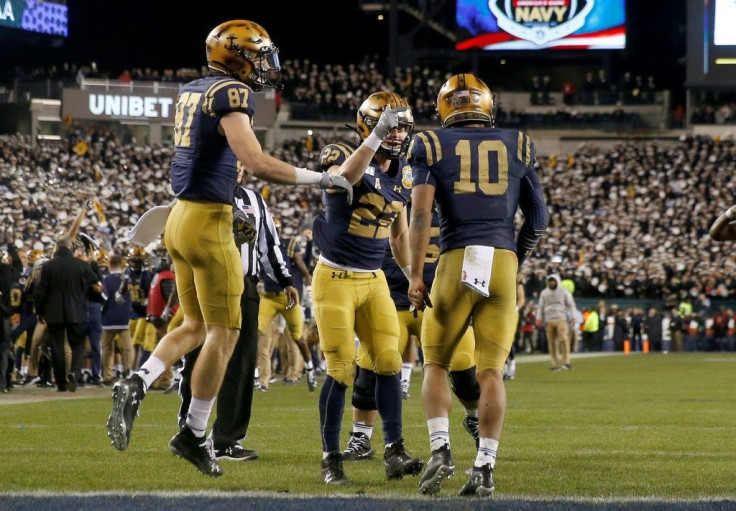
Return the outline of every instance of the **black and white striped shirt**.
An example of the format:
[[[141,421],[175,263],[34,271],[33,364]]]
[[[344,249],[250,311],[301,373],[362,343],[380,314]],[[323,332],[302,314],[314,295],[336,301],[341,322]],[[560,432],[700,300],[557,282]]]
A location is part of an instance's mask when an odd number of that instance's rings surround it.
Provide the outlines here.
[[[257,233],[256,239],[250,243],[241,245],[241,258],[244,276],[248,277],[257,276],[261,270],[277,281],[284,288],[293,285],[290,273],[286,262],[283,258],[280,248],[280,240],[270,211],[262,197],[258,194],[241,186],[236,186],[234,197],[234,207],[242,211],[255,226]]]

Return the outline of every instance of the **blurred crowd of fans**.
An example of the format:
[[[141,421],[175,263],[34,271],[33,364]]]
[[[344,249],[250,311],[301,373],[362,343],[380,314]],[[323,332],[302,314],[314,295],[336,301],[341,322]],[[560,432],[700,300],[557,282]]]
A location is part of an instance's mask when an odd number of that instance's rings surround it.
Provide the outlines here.
[[[574,296],[662,300],[669,306],[678,304],[683,296],[698,297],[701,293],[711,298],[733,298],[736,293],[736,261],[726,255],[726,246],[710,241],[708,230],[715,217],[734,203],[732,191],[736,188],[736,147],[732,138],[683,137],[669,144],[627,143],[606,151],[588,143],[568,155],[539,157],[538,165],[551,213],[550,229],[523,269],[532,293],[551,270],[575,282]],[[90,210],[80,229],[110,250],[123,254],[128,231],[144,211],[155,205],[167,204],[171,199],[168,171],[171,148],[125,145],[110,133],[78,130],[60,142],[43,141],[33,150],[28,136],[0,136],[0,184],[2,237],[13,241],[20,250],[42,249],[49,255],[56,237],[70,224],[84,202],[95,199],[98,205]],[[322,209],[319,189],[271,185],[251,178],[246,184],[261,193],[283,225],[283,235],[290,236],[309,228],[315,215]],[[320,147],[339,138],[336,132],[316,133],[298,140],[287,141],[271,152],[278,158],[317,170]]]

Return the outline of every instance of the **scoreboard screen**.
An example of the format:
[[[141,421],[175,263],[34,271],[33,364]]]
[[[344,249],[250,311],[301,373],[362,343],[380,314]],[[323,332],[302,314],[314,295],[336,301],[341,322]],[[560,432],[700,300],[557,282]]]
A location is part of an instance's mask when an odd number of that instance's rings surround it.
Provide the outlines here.
[[[479,49],[492,51],[537,50],[620,50],[626,48],[626,21],[625,0],[456,0],[456,20],[458,32],[457,50]]]
[[[9,29],[15,29],[28,32],[47,34],[58,37],[68,37],[68,9],[66,5],[57,2],[38,0],[0,0],[0,30]]]
[[[688,2],[687,81],[687,86],[736,86],[736,0],[692,0]]]

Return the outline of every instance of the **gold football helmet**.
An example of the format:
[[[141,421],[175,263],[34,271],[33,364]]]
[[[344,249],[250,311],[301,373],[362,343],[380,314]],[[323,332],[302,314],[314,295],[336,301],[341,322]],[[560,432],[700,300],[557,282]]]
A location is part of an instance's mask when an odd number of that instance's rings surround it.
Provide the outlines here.
[[[410,144],[414,127],[413,115],[406,99],[395,93],[382,91],[371,94],[361,105],[357,113],[357,131],[362,141],[372,132],[384,110],[392,108],[407,107],[406,112],[400,116],[399,129],[407,132],[406,137],[399,143],[388,145],[385,141],[379,148],[377,153],[386,158],[392,160],[405,157]]]
[[[265,29],[256,23],[246,20],[231,20],[217,26],[211,31],[206,40],[206,55],[208,67],[226,74],[246,83],[255,91],[261,90],[265,86],[276,88],[280,86],[281,78],[281,72],[278,55],[278,50],[273,43]]]
[[[471,74],[465,73],[452,76],[442,85],[437,98],[437,111],[442,127],[448,127],[458,123],[481,122],[492,128],[494,121],[493,109],[494,105],[492,92],[482,80]]]
[[[37,249],[33,249],[28,252],[28,259],[29,265],[32,265],[45,256],[45,254],[43,250]]]
[[[140,270],[143,266],[144,261],[147,255],[143,247],[138,246],[134,246],[129,249],[127,259],[128,263],[132,269],[136,270]]]
[[[99,248],[97,252],[97,262],[100,267],[108,267],[109,265],[109,255],[108,251],[103,248]]]

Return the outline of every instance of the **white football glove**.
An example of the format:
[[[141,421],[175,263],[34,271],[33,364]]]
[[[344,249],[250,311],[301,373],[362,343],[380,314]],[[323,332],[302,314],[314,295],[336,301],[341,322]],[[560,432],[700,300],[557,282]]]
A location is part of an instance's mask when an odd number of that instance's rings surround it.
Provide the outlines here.
[[[317,185],[320,189],[339,188],[345,190],[347,195],[347,201],[349,205],[352,203],[353,195],[353,187],[344,176],[334,175],[327,172],[323,172],[320,180]]]
[[[172,310],[167,305],[163,311],[160,317],[161,321],[165,322],[169,322],[171,320],[172,316]]]
[[[377,123],[372,132],[380,139],[383,140],[389,135],[390,131],[398,128],[399,122],[399,114],[407,111],[408,107],[398,107],[389,109],[383,111]]]

